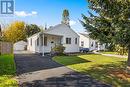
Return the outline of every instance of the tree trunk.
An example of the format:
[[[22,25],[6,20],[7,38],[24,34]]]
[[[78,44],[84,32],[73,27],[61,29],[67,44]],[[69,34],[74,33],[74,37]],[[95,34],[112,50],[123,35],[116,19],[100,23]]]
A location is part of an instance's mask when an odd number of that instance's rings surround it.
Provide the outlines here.
[[[127,67],[127,72],[130,73],[130,47],[128,47],[128,54]]]

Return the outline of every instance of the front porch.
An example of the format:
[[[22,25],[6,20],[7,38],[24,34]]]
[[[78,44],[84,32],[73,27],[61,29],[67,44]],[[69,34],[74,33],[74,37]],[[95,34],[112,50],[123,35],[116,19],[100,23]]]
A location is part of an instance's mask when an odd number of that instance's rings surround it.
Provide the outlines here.
[[[38,48],[36,49],[40,51],[38,52],[43,54],[44,57],[44,54],[49,53],[51,52],[53,48],[57,45],[60,45],[64,43],[62,43],[63,41],[63,36],[50,34],[45,33],[40,35],[39,34],[39,38],[37,38],[37,45],[40,46],[35,48]]]

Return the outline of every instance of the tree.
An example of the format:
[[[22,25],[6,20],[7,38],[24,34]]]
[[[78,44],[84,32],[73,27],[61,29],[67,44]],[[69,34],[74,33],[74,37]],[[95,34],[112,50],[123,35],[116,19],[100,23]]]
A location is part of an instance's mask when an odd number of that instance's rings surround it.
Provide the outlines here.
[[[25,23],[20,21],[16,21],[12,23],[7,27],[6,28],[3,34],[4,40],[14,43],[21,40],[26,40],[25,26]]]
[[[32,35],[37,33],[41,31],[39,27],[38,26],[34,24],[29,24],[31,25],[27,24],[25,29],[27,37],[32,36]]]
[[[65,25],[69,25],[69,20],[70,22],[69,16],[69,12],[66,8],[63,12],[62,17],[62,23],[67,24]]]
[[[98,16],[94,15],[91,11],[90,13],[89,11],[90,17],[86,17],[85,15],[82,15],[84,20],[80,22],[82,23],[82,24],[89,33],[89,34],[91,38],[99,40],[101,42],[108,43],[112,43],[117,44],[123,47],[127,47],[128,51],[129,49],[128,56],[128,62],[127,64],[129,68],[130,66],[130,0],[88,0],[89,4],[89,8],[94,11],[98,14]]]
[[[0,27],[0,41],[2,41],[2,33],[1,24]]]

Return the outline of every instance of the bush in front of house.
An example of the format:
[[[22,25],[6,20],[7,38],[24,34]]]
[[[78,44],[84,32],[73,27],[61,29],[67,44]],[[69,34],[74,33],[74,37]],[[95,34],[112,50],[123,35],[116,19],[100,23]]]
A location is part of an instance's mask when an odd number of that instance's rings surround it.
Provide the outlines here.
[[[58,56],[66,55],[64,53],[65,47],[62,45],[57,45],[53,48],[52,49],[52,55],[60,55]]]

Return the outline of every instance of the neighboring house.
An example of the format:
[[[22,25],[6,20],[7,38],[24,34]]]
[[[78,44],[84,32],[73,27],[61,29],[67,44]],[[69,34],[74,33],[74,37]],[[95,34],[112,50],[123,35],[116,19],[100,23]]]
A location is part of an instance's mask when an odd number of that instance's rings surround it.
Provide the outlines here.
[[[79,33],[80,38],[79,43],[80,48],[89,48],[90,51],[95,50],[105,50],[105,44],[101,45],[98,41],[91,39],[87,33]]]
[[[63,24],[59,24],[53,27],[50,27],[50,28],[43,31],[44,32],[40,32],[36,34],[35,34],[27,39],[28,41],[28,50],[33,52],[36,53],[36,52],[41,53],[44,55],[46,53],[50,53],[52,49],[53,48],[57,45],[62,44],[65,48],[65,53],[72,53],[79,52],[79,35],[74,31],[72,31],[74,30],[69,27],[71,26],[61,23]]]
[[[19,41],[17,42],[13,45],[14,51],[22,51],[26,50],[27,46],[27,42],[23,41]]]

